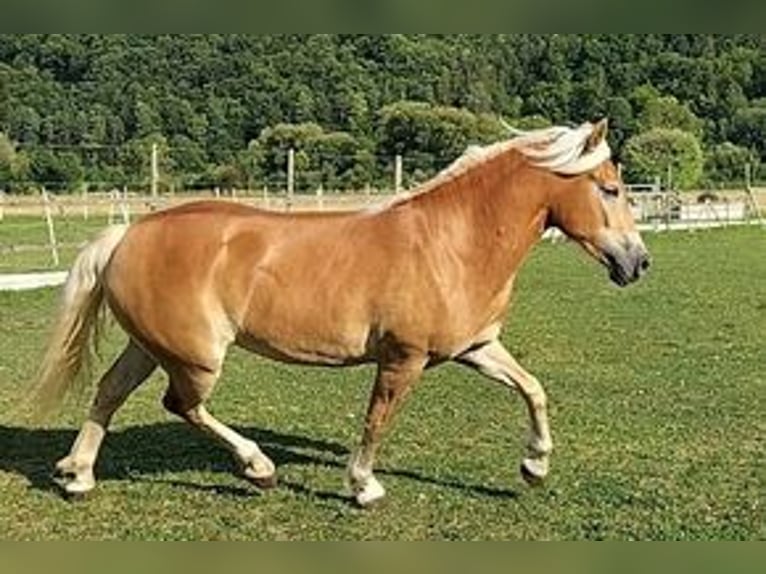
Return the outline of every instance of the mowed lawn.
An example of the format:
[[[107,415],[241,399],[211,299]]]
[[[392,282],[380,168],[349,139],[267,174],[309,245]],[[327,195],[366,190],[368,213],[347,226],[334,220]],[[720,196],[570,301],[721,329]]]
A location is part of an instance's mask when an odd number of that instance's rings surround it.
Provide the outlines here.
[[[0,295],[0,537],[22,539],[634,539],[766,539],[766,229],[752,228],[646,235],[655,263],[646,281],[622,291],[609,284],[605,272],[571,244],[540,244],[522,269],[504,339],[517,358],[547,386],[555,445],[551,475],[544,488],[529,489],[517,473],[528,419],[521,398],[459,366],[446,365],[428,372],[403,409],[379,454],[379,477],[389,491],[386,503],[371,510],[357,510],[344,492],[343,475],[349,452],[358,439],[373,371],[370,367],[336,370],[284,366],[233,349],[210,409],[258,442],[279,465],[280,486],[261,494],[234,474],[235,467],[225,450],[163,412],[159,402],[165,379],[158,374],[136,392],[117,416],[97,467],[99,486],[87,500],[64,501],[48,479],[54,461],[67,451],[87,407],[73,405],[41,427],[33,427],[14,411],[17,398],[37,366],[57,295],[53,289]],[[102,369],[121,341],[114,328],[103,351]]]
[[[0,223],[0,273],[11,273],[36,270],[50,270],[55,269],[51,251],[49,247],[50,241],[47,225],[43,217],[23,216],[5,216]],[[85,220],[80,216],[72,215],[65,217],[56,215],[54,219],[54,230],[60,262],[58,268],[65,269],[71,264],[78,250],[78,246],[91,238],[101,229],[107,226],[107,217],[99,215]]]

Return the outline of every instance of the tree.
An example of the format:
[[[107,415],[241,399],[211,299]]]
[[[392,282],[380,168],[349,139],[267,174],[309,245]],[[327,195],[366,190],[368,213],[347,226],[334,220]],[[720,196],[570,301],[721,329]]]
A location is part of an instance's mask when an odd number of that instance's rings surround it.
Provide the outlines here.
[[[728,141],[712,147],[706,155],[704,170],[705,178],[716,183],[725,183],[740,182],[745,179],[746,166],[749,166],[753,174],[757,173],[759,161],[758,155],[748,148],[736,145]]]
[[[408,163],[407,168],[412,171],[416,169],[426,174],[431,174],[447,165],[463,153],[470,144],[488,143],[506,136],[505,131],[498,119],[487,115],[477,115],[466,110],[443,106],[434,106],[421,102],[402,101],[382,108],[379,113],[377,140],[378,140],[378,156],[392,158],[396,155],[402,155]]]
[[[363,149],[361,142],[347,132],[325,132],[322,127],[314,123],[280,124],[264,129],[256,142],[251,142],[251,151],[258,164],[258,171],[271,183],[282,186],[286,180],[287,153],[290,148],[295,151],[295,182],[297,190],[313,190],[320,186],[329,189],[340,189],[350,187],[351,183],[362,179],[369,181],[373,176],[367,154],[360,153]]]
[[[257,154],[260,171],[264,176],[264,184],[270,187],[286,187],[288,154],[289,149],[298,150],[303,150],[307,147],[308,142],[321,136],[323,131],[319,125],[314,123],[291,124],[281,123],[263,130],[257,140]]]
[[[58,192],[64,192],[71,191],[79,186],[83,179],[84,172],[79,154],[69,151],[54,153],[48,149],[40,148],[30,154],[30,175],[37,183],[44,186],[50,190]]]
[[[305,183],[308,187],[315,187],[319,185],[327,189],[341,189],[349,187],[352,177],[358,177],[359,173],[353,173],[357,158],[356,154],[359,148],[359,144],[355,138],[346,132],[331,132],[322,134],[307,142],[307,152],[313,177],[307,179]]]
[[[555,122],[566,122],[571,120],[570,115],[570,100],[572,93],[572,87],[570,81],[562,81],[561,83],[545,82],[537,82],[528,95],[524,100],[524,104],[522,110],[525,115],[539,115],[551,119]]]
[[[550,120],[541,115],[535,114],[536,115],[524,116],[510,120],[508,123],[514,128],[522,130],[532,130],[550,127],[552,124]]]
[[[766,100],[756,100],[755,104],[741,109],[737,111],[733,119],[731,133],[733,140],[741,145],[757,150],[761,158],[766,157]]]
[[[110,182],[116,185],[140,186],[148,189],[151,177],[151,155],[153,145],[157,144],[159,165],[158,166],[161,178],[160,183],[166,186],[170,183],[169,179],[174,170],[173,157],[169,152],[167,140],[162,134],[154,133],[143,137],[130,140],[125,146],[120,149],[119,163],[126,176],[126,180]]]
[[[14,140],[28,145],[37,143],[39,139],[39,134],[41,122],[40,114],[33,108],[19,103],[14,107],[14,113],[10,115],[8,135],[14,138]]]
[[[187,185],[204,185],[220,166],[251,165],[246,147],[266,129],[284,123],[292,125],[317,124],[324,134],[345,133],[356,142],[357,158],[381,155],[390,160],[400,147],[425,177],[461,154],[465,145],[504,136],[492,125],[497,114],[507,118],[543,117],[540,123],[576,123],[606,115],[610,120],[610,142],[619,158],[628,138],[655,128],[676,128],[692,133],[710,149],[727,141],[766,156],[766,105],[758,99],[766,93],[766,41],[759,35],[577,35],[573,34],[451,35],[401,34],[382,36],[340,35],[64,35],[0,35],[0,129],[30,157],[40,147],[75,152],[89,180],[135,179],[139,163],[120,163],[137,142],[160,132],[167,139],[173,172]],[[356,180],[380,177],[391,165],[355,161]],[[421,106],[383,120],[393,104],[415,101]],[[307,167],[318,174],[348,173],[343,165]],[[255,170],[246,168],[248,181],[276,171]]]
[[[633,108],[629,100],[623,97],[618,96],[608,98],[606,102],[606,116],[609,121],[609,126],[608,137],[614,151],[615,158],[621,157],[622,149],[626,140],[631,134],[635,132],[635,122]]]
[[[247,174],[242,165],[235,161],[217,165],[212,168],[209,178],[212,184],[229,192],[234,189],[241,189],[247,186],[248,181]]]
[[[626,168],[626,178],[631,181],[646,182],[658,177],[667,183],[667,178],[670,173],[672,187],[683,189],[688,189],[696,185],[702,175],[703,165],[703,154],[699,141],[693,134],[677,129],[656,128],[632,137],[626,142],[623,152],[623,157]]]
[[[644,132],[655,128],[672,129],[678,129],[693,134],[697,137],[701,137],[703,130],[703,122],[692,113],[688,106],[681,103],[673,96],[661,96],[647,99],[643,104],[637,118],[637,130]]]
[[[12,191],[21,187],[24,179],[27,177],[29,169],[29,161],[26,154],[17,151],[16,146],[4,133],[0,132],[0,188],[8,191]]]
[[[168,145],[169,163],[178,178],[178,183],[185,187],[209,187],[211,182],[207,181],[209,173],[206,155],[203,146],[188,136],[182,135],[174,135],[170,140]]]

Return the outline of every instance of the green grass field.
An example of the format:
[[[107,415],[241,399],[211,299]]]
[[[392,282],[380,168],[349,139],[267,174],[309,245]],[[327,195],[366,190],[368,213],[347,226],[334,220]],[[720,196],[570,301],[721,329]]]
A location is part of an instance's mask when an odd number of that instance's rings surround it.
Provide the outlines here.
[[[17,397],[36,369],[55,302],[55,290],[0,294],[0,538],[27,539],[766,539],[766,231],[756,227],[702,232],[646,235],[655,263],[646,281],[622,291],[609,285],[603,270],[570,245],[540,244],[522,270],[504,340],[518,358],[547,386],[556,448],[549,482],[541,489],[526,488],[517,471],[526,429],[526,411],[520,398],[458,366],[443,366],[428,372],[407,403],[381,450],[377,468],[389,495],[384,505],[368,511],[356,509],[343,491],[343,474],[349,451],[358,439],[372,375],[371,367],[337,370],[289,367],[233,350],[210,410],[257,441],[279,465],[281,486],[262,495],[232,473],[235,466],[225,451],[163,412],[159,400],[165,383],[159,374],[136,392],[117,416],[96,469],[101,483],[89,498],[72,503],[62,499],[48,478],[53,462],[67,451],[86,408],[72,405],[42,428],[29,426],[14,410]],[[104,350],[104,365],[121,340],[114,329]]]
[[[76,255],[78,245],[92,238],[94,234],[107,225],[107,218],[102,216],[94,216],[84,221],[81,216],[72,215],[67,217],[54,217],[54,226],[57,243],[61,245],[59,250],[60,262],[58,268],[53,264],[51,252],[44,247],[50,244],[46,222],[42,217],[24,216],[5,217],[0,224],[0,273],[6,273],[41,270],[66,269]],[[28,250],[31,245],[35,250]]]

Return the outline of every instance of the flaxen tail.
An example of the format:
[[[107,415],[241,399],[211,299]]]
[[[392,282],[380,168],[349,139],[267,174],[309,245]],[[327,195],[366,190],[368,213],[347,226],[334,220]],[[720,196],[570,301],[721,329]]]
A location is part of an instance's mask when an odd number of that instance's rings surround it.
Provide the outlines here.
[[[83,374],[88,371],[88,365],[99,336],[99,325],[104,303],[102,277],[113,253],[127,230],[127,226],[112,226],[105,230],[79,253],[70,271],[64,287],[57,318],[32,393],[36,415],[47,413],[60,404],[66,394],[84,379]]]

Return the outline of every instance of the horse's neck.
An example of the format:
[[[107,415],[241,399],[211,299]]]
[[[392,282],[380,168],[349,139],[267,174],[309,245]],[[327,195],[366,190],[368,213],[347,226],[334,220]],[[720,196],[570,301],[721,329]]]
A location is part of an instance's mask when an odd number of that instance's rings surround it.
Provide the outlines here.
[[[476,267],[493,283],[506,281],[513,275],[526,254],[541,236],[547,215],[547,206],[539,178],[517,157],[511,155],[494,159],[486,168],[479,166],[425,195],[421,199],[422,208],[429,211],[426,216],[435,221],[436,248],[451,250]]]

